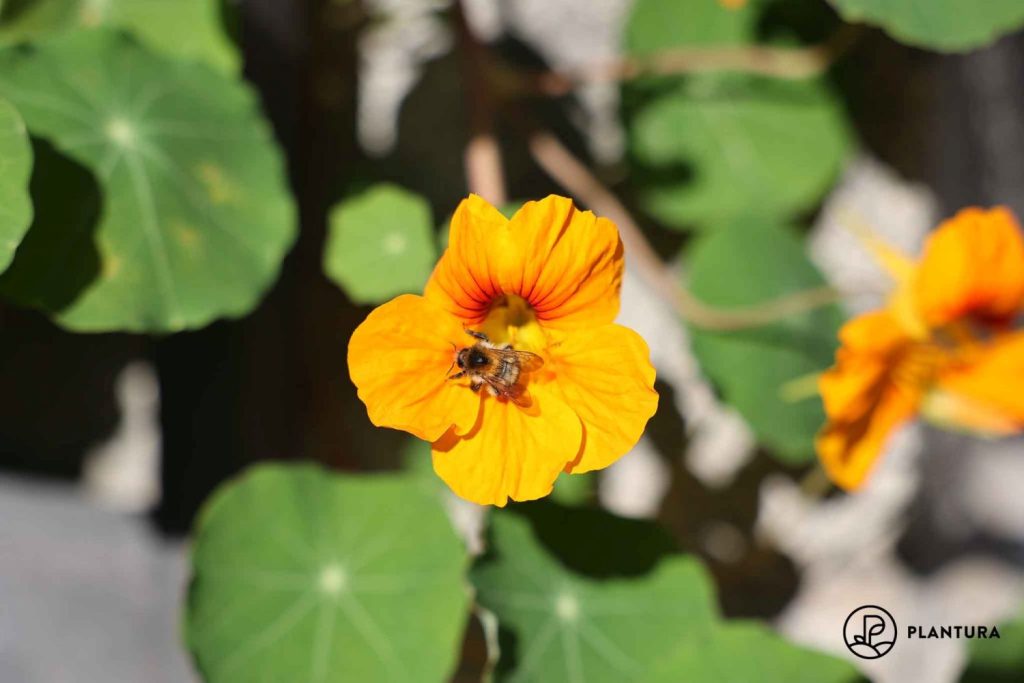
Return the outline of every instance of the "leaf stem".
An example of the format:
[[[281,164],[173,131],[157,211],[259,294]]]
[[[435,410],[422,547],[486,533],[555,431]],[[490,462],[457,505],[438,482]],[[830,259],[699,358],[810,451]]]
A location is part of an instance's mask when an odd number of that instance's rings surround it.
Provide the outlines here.
[[[821,44],[799,48],[786,48],[760,45],[744,46],[676,47],[644,56],[626,56],[608,62],[564,69],[539,72],[528,76],[529,90],[551,96],[565,95],[579,84],[619,82],[650,75],[680,75],[731,71],[791,80],[805,79],[822,74],[855,44],[862,30],[860,26],[845,24]]]

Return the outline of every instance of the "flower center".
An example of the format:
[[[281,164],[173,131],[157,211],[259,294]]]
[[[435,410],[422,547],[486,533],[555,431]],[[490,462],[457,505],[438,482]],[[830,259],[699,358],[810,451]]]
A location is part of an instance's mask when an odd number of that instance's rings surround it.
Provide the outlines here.
[[[498,345],[511,344],[514,349],[536,353],[543,356],[548,348],[548,339],[536,318],[534,311],[525,299],[516,295],[504,295],[492,303],[481,329],[493,343]]]

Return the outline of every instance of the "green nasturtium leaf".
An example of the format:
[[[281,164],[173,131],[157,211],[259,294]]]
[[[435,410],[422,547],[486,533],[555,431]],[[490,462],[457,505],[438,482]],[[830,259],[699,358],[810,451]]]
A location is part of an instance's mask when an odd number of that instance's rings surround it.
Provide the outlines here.
[[[628,108],[630,150],[637,167],[638,196],[643,208],[671,228],[712,228],[719,222],[752,210],[784,218],[812,208],[830,187],[842,165],[850,143],[841,102],[822,79],[787,81],[730,73],[710,73],[697,75],[643,79],[635,88],[634,104]],[[638,0],[626,30],[626,46],[631,55],[645,56],[672,48],[753,45],[757,40],[758,21],[763,3],[750,3],[740,10],[730,10],[715,2],[679,2],[675,0]]]
[[[21,116],[10,103],[0,100],[0,272],[4,271],[10,264],[15,252],[31,223],[33,212],[29,191],[29,181],[31,176],[33,160],[32,148]]]
[[[813,457],[813,437],[825,420],[820,401],[816,396],[797,399],[787,396],[786,388],[826,369],[832,363],[837,332],[843,318],[837,307],[829,305],[796,315],[768,326],[734,331],[710,331],[691,326],[693,349],[704,372],[717,385],[725,401],[739,410],[763,443],[771,448],[777,456],[792,463],[803,462]],[[792,230],[760,217],[736,220],[701,237],[689,252],[689,287],[693,294],[709,305],[726,309],[750,307],[787,294],[822,286],[825,282],[806,255],[802,242]]]
[[[495,680],[522,683],[679,683],[683,681],[745,683],[853,683],[856,671],[848,664],[788,643],[755,623],[722,620],[718,615],[710,580],[697,560],[675,553],[670,541],[655,524],[618,518],[601,511],[569,508],[546,502],[493,513],[489,551],[471,572],[480,604],[497,617],[503,639]]]
[[[241,61],[238,52],[224,31],[221,18],[221,4],[219,0],[15,0],[5,5],[0,15],[0,44],[10,44],[35,40],[60,32],[83,28],[111,27],[128,31],[151,50],[173,57],[198,60],[227,73],[237,73]]]
[[[402,293],[421,292],[438,257],[430,207],[425,199],[398,186],[387,184],[379,184],[341,202],[332,209],[329,218],[329,235],[324,255],[324,272],[344,290],[354,302],[364,304],[380,303]]]
[[[682,636],[702,637],[712,626],[715,618],[710,583],[698,561],[682,556],[666,557],[643,576],[596,579],[570,570],[556,558],[549,555],[532,533],[529,521],[514,512],[496,511],[492,516],[490,555],[473,570],[472,579],[478,590],[478,602],[497,616],[501,628],[512,635],[510,646],[503,642],[496,680],[523,683],[622,683],[641,679],[654,663],[667,656]],[[600,519],[580,542],[590,544],[594,552],[608,553]]]
[[[1024,679],[1024,615],[1017,619],[998,627],[1000,637],[996,639],[977,639],[970,640],[968,662],[959,683],[1018,683]]]
[[[752,622],[735,621],[717,629],[705,640],[695,639],[681,643],[671,657],[658,665],[655,673],[642,683],[679,683],[685,681],[707,681],[735,683],[851,683],[862,680],[852,664],[825,654],[801,648],[779,637],[766,628]]]
[[[880,26],[896,39],[912,45],[944,51],[963,51],[983,46],[1024,25],[1024,3],[1019,0],[829,0],[847,21],[863,21]]]
[[[201,326],[221,317],[248,313],[276,277],[282,258],[295,237],[295,209],[286,185],[281,157],[252,92],[243,84],[200,65],[156,56],[122,35],[102,31],[69,33],[26,50],[9,51],[0,57],[0,93],[20,108],[30,132],[95,173],[103,194],[103,211],[91,234],[66,237],[89,242],[91,248],[55,249],[37,279],[22,278],[17,288],[4,287],[5,293],[19,302],[46,308],[49,288],[62,288],[62,273],[82,271],[79,260],[98,250],[100,266],[94,278],[60,309],[49,309],[67,328],[92,331],[112,330],[169,332]],[[53,187],[48,196],[61,198],[60,187]]]
[[[185,638],[207,683],[250,683],[257,681],[440,683],[449,679],[457,660],[470,606],[470,593],[464,577],[469,557],[452,528],[435,489],[412,477],[396,475],[335,475],[313,465],[260,465],[218,491],[200,514],[192,560],[194,573],[185,618]]]

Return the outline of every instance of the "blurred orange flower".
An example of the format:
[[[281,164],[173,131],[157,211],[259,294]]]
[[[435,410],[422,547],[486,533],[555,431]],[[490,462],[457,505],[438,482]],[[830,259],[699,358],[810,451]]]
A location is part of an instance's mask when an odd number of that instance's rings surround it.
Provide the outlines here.
[[[835,365],[821,377],[820,388],[828,419],[817,440],[817,451],[832,481],[846,490],[860,487],[877,462],[892,431],[917,415],[943,426],[988,436],[1010,435],[1024,430],[1024,331],[1013,328],[1024,307],[1024,237],[1010,210],[967,208],[940,226],[927,240],[921,259],[916,263],[881,244],[872,245],[897,281],[886,308],[857,317],[842,328]]]
[[[437,474],[461,497],[482,504],[505,505],[508,499],[529,500],[547,496],[560,472],[580,473],[607,467],[636,444],[658,403],[648,348],[640,335],[613,322],[619,308],[619,292],[623,269],[623,249],[614,223],[575,208],[570,199],[554,196],[526,204],[509,220],[479,196],[472,195],[461,203],[451,221],[449,246],[435,268],[422,296],[403,295],[375,309],[351,336],[348,354],[350,375],[374,425],[405,430],[432,443],[433,466]],[[518,378],[522,401],[474,389],[471,375],[452,371],[460,351],[478,342],[466,330],[486,335],[489,346],[533,353],[543,359],[543,366]]]

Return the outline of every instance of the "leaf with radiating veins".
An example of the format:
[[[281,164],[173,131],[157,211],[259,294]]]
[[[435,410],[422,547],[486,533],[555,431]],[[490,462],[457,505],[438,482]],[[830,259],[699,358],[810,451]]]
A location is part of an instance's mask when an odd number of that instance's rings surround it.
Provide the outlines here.
[[[260,681],[300,681],[304,683],[441,683],[448,680],[455,667],[469,613],[470,593],[465,577],[469,556],[452,528],[435,487],[408,475],[338,475],[314,465],[260,465],[221,488],[205,506],[198,521],[192,558],[193,574],[185,617],[185,638],[207,683],[252,683]]]
[[[3,291],[14,300],[46,309],[68,328],[86,331],[170,332],[203,326],[218,318],[247,314],[274,281],[284,255],[296,235],[295,209],[286,184],[282,159],[252,91],[241,82],[200,65],[156,56],[121,34],[98,30],[63,34],[28,49],[6,51],[0,58],[0,92],[19,108],[32,135],[50,142],[57,151],[91,171],[100,185],[104,205],[97,224],[71,234],[71,225],[43,264]],[[86,272],[82,259],[97,260],[92,277],[68,296],[52,297],[48,288],[67,289],[62,279],[69,273]],[[55,185],[46,195],[72,201]],[[59,309],[44,305],[59,298]]]

